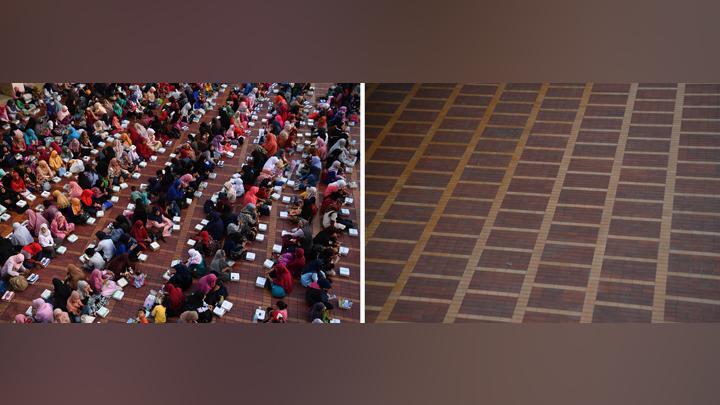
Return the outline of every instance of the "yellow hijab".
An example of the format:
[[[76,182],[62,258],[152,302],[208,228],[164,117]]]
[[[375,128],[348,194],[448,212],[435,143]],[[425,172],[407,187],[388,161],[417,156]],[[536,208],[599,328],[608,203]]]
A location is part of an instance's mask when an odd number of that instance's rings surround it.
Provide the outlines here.
[[[79,198],[73,198],[69,201],[71,201],[72,211],[75,215],[79,215],[82,211],[82,209],[81,202]]]
[[[57,171],[59,168],[64,166],[64,164],[61,158],[58,154],[56,150],[53,150],[50,155],[49,160],[49,164],[52,169]]]
[[[60,190],[56,190],[52,193],[55,198],[58,208],[63,209],[69,206],[70,204],[69,200],[65,196]]]

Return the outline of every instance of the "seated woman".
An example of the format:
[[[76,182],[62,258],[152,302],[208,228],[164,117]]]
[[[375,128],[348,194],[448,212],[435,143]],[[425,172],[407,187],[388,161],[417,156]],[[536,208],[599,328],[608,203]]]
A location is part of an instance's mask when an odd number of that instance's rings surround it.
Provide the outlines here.
[[[52,180],[55,176],[55,172],[53,171],[45,160],[40,160],[36,168],[35,172],[38,188],[45,191],[49,191],[51,188],[51,184]]]
[[[65,279],[68,284],[74,289],[78,288],[79,282],[84,281],[86,277],[85,272],[74,264],[68,264],[66,268],[67,275]]]
[[[94,269],[91,274],[89,281],[88,281],[95,294],[99,294],[105,297],[109,297],[119,288],[116,283],[112,280],[113,274],[107,271],[102,271],[99,269]]]
[[[164,287],[164,292],[165,302],[167,310],[167,316],[172,317],[179,316],[182,312],[183,307],[185,302],[185,296],[182,289],[171,283],[167,283]]]
[[[107,270],[113,273],[115,281],[120,279],[124,277],[130,280],[134,274],[134,270],[131,263],[130,259],[130,255],[127,253],[115,255],[106,265]]]
[[[59,190],[55,190],[52,194],[55,200],[55,206],[56,206],[58,210],[64,210],[68,207],[70,206],[70,200],[66,197],[64,193]]]
[[[50,154],[48,161],[50,168],[56,172],[58,176],[63,176],[65,173],[65,165],[57,150],[53,149]]]
[[[67,301],[74,289],[70,286],[61,280],[57,278],[53,278],[52,281],[53,288],[53,292],[52,296],[54,308],[59,309],[63,311],[67,311]]]
[[[24,255],[20,253],[9,257],[0,270],[0,277],[8,282],[11,290],[16,291],[23,291],[27,288],[28,284],[27,280],[23,274],[27,271],[23,265],[25,259]]]
[[[23,225],[19,223],[15,222],[13,225],[13,231],[10,237],[10,240],[14,246],[19,247],[23,247],[29,244],[34,242],[34,238],[28,229]]]
[[[150,205],[150,200],[146,191],[142,191],[137,189],[135,186],[131,186],[131,192],[130,197],[132,201],[141,200],[145,206]]]
[[[246,241],[239,233],[232,233],[227,236],[224,241],[223,248],[225,252],[226,256],[232,260],[240,260],[243,256],[246,250],[244,249]]]
[[[205,297],[205,301],[208,305],[210,310],[213,310],[215,306],[221,305],[224,300],[228,297],[228,291],[224,284],[221,280],[217,280],[216,282],[208,292]]]
[[[15,204],[18,200],[18,194],[4,184],[4,182],[0,182],[0,203],[6,207],[12,210],[20,213],[28,210],[28,207],[19,207]]]
[[[190,249],[188,252],[189,257],[185,264],[188,268],[191,273],[193,278],[199,278],[205,275],[207,271],[205,261],[201,253],[194,249]]]
[[[83,132],[79,139],[79,144],[80,152],[78,157],[83,156],[88,156],[91,154],[91,150],[95,148],[90,139],[87,133],[88,132]]]
[[[161,212],[160,207],[154,207],[150,214],[147,215],[147,229],[152,232],[155,231],[160,231],[158,238],[164,242],[166,241],[165,238],[171,236],[173,224],[172,220],[164,216]]]
[[[65,190],[70,198],[80,198],[84,190],[83,189],[76,181],[69,181],[64,187]]]
[[[317,302],[312,305],[309,314],[309,318],[310,322],[315,323],[330,323],[330,309],[332,308],[332,304],[328,307],[324,302]]]
[[[92,189],[87,189],[82,192],[79,198],[82,205],[84,211],[90,216],[96,216],[98,211],[102,210],[102,206],[100,202],[96,199],[94,190],[97,190],[100,194],[102,199],[102,192],[97,188]]]
[[[286,323],[288,318],[288,314],[287,305],[284,301],[278,300],[276,304],[276,308],[270,307],[266,308],[266,319],[262,322],[267,323]]]
[[[116,186],[121,184],[125,182],[130,176],[129,172],[122,167],[119,162],[118,158],[111,158],[108,168],[108,178],[112,184]]]
[[[301,274],[304,269],[305,265],[304,249],[297,247],[293,251],[289,251],[279,256],[278,262],[286,266],[287,268],[294,277],[298,278]]]
[[[27,191],[25,182],[18,169],[12,171],[11,177],[10,188],[16,193],[21,194]]]
[[[67,311],[73,323],[79,323],[81,315],[83,315],[83,310],[85,306],[78,290],[73,290],[70,294],[66,301],[66,305]]]
[[[209,233],[205,230],[199,232],[197,238],[197,242],[194,248],[199,251],[202,255],[207,256],[214,256],[216,251],[218,250],[218,245],[215,239],[211,237]]]
[[[210,270],[211,274],[215,274],[220,280],[226,281],[230,281],[230,273],[232,269],[229,265],[227,261],[225,251],[222,249],[218,249],[215,253],[210,265]]]
[[[207,295],[215,286],[217,282],[217,276],[213,274],[208,274],[200,278],[194,286],[194,291],[200,291],[203,295]]]
[[[65,208],[64,212],[68,221],[76,225],[81,224],[85,224],[90,216],[86,213],[79,198],[71,198],[70,200],[71,204],[69,209]]]
[[[58,212],[52,221],[51,226],[51,232],[54,237],[62,241],[70,234],[75,231],[75,225],[67,221],[64,215],[60,212]]]
[[[32,315],[35,321],[39,323],[52,323],[54,319],[53,310],[53,306],[41,298],[38,298],[32,301]]]
[[[137,220],[133,225],[130,231],[130,235],[134,238],[142,250],[147,250],[153,241],[141,220]]]
[[[225,232],[225,226],[219,214],[215,210],[209,214],[209,222],[205,227],[205,231],[215,240],[221,240]]]
[[[65,324],[71,323],[71,321],[70,317],[68,313],[59,308],[55,308],[53,312],[54,320],[53,324],[54,323]]]
[[[172,277],[168,280],[168,284],[171,284],[179,288],[184,291],[190,288],[192,284],[192,275],[190,271],[186,265],[181,263],[173,267],[170,271]]]
[[[294,285],[291,273],[289,271],[285,265],[276,262],[271,271],[268,272],[265,286],[271,293],[272,297],[277,298],[282,298],[291,293],[293,289]]]
[[[38,241],[42,248],[43,255],[48,258],[55,258],[55,243],[51,233],[48,225],[45,223],[40,226],[40,231],[38,235]]]

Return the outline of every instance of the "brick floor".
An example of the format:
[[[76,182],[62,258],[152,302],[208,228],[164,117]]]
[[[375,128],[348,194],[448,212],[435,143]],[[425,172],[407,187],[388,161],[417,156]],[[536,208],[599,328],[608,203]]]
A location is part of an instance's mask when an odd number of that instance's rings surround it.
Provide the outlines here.
[[[366,108],[366,285],[368,322],[675,322],[720,321],[720,84],[669,84],[531,83],[525,84],[368,84]]]
[[[164,282],[162,276],[174,259],[186,259],[189,246],[185,243],[198,232],[193,228],[204,218],[202,206],[243,164],[253,144],[247,141],[236,153],[233,159],[226,159],[224,167],[216,169],[217,177],[208,181],[208,187],[201,198],[196,198],[190,206],[182,211],[181,230],[168,238],[166,243],[161,243],[161,249],[155,252],[146,252],[149,257],[147,261],[136,266],[148,275],[145,286],[139,289],[129,286],[124,289],[125,295],[121,301],[111,301],[109,308],[111,314],[101,322],[126,322],[128,318],[134,316],[151,289],[159,290]],[[262,263],[270,255],[274,243],[280,241],[282,231],[291,229],[290,221],[279,218],[280,205],[274,208],[270,216],[260,218],[268,227],[265,241],[252,243],[248,250],[257,253],[254,263],[243,261],[235,264],[234,269],[241,274],[240,282],[225,283],[229,293],[228,300],[234,303],[233,309],[221,318],[214,317],[215,322],[251,322],[254,311],[258,306],[266,307],[275,302],[267,290],[255,287],[254,283],[256,276],[264,274]],[[87,225],[78,227],[75,232],[80,238],[73,244],[66,243],[67,252],[53,260],[47,268],[39,270],[40,280],[25,291],[17,294],[11,302],[0,302],[0,321],[9,322],[17,314],[25,311],[33,299],[38,298],[44,289],[51,289],[51,281],[53,277],[65,278],[67,263],[79,264],[79,257],[84,249],[94,238],[94,233],[104,228],[116,215],[120,214],[129,201],[129,188],[120,192],[120,201],[92,226]],[[333,290],[338,297],[350,298],[355,303],[350,310],[335,309],[333,316],[344,322],[360,322],[360,238],[342,235],[339,240],[350,249],[350,253],[340,261],[340,265],[351,268],[351,278],[334,277]],[[309,308],[304,299],[305,289],[298,282],[291,295],[284,299],[288,306],[289,322],[307,322]],[[157,162],[149,162],[146,168],[140,170],[142,174],[141,179],[128,181],[132,185],[138,185],[144,182],[168,161],[172,148],[168,147],[165,156],[159,155]],[[329,84],[317,83],[314,97],[320,97],[327,93]],[[0,223],[0,231],[4,235],[10,232],[12,222],[22,217],[15,215],[12,221]],[[349,208],[350,218],[359,223],[359,202]],[[351,128],[351,139],[359,140],[359,125]],[[229,89],[217,98],[217,105],[223,105],[229,93]],[[209,121],[217,115],[217,111],[209,111],[201,121]],[[359,182],[359,169],[350,174],[352,181]],[[359,189],[355,189],[352,194],[356,202],[360,201]],[[199,124],[192,124],[187,132],[197,132]],[[314,234],[320,230],[319,221],[314,221]],[[293,191],[286,187],[282,195],[293,195]],[[257,136],[257,127],[254,127],[249,139]],[[186,138],[185,133],[180,141],[175,141],[175,147]],[[301,134],[310,129],[300,128]],[[292,157],[299,160],[299,152]],[[260,116],[267,112],[264,106]]]

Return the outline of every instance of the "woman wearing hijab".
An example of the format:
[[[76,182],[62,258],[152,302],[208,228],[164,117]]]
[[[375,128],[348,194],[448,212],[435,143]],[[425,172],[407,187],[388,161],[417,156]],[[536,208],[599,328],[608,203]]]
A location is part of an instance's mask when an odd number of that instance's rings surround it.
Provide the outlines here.
[[[170,284],[172,284],[184,291],[190,288],[192,284],[192,275],[190,271],[186,265],[181,263],[173,267],[173,274],[168,282]]]
[[[45,257],[52,258],[55,256],[54,244],[54,238],[53,238],[48,225],[45,223],[40,226],[40,231],[38,235],[38,243],[41,245],[43,254]]]
[[[21,253],[9,257],[5,262],[0,271],[0,277],[5,280],[7,280],[10,286],[13,291],[24,291],[28,285],[26,278],[22,275],[25,271],[23,264],[26,257]]]
[[[204,259],[201,254],[201,253],[194,249],[190,249],[188,252],[189,257],[186,263],[186,265],[194,278],[200,278],[206,274],[207,270]]]
[[[79,186],[77,182],[75,181],[70,181],[67,185],[66,187],[69,197],[74,198],[78,198],[82,195],[83,191],[83,188]]]
[[[214,255],[217,248],[217,242],[210,235],[206,230],[204,230],[199,232],[197,238],[197,242],[194,248],[200,252],[205,256],[210,256]]]
[[[305,265],[304,249],[298,247],[291,253],[291,257],[287,258],[288,259],[286,266],[287,268],[294,277],[300,277]]]
[[[208,223],[205,227],[205,229],[214,240],[221,240],[225,232],[225,227],[221,217],[217,212],[214,211],[210,213],[210,219]]]
[[[247,190],[243,196],[241,203],[243,206],[247,206],[249,204],[255,205],[256,206],[258,201],[258,197],[256,195],[260,189],[256,186],[252,186]]]
[[[152,241],[147,230],[141,221],[137,220],[133,225],[130,231],[130,235],[135,239],[142,250],[147,250],[149,245]]]
[[[178,316],[181,312],[185,302],[185,296],[183,293],[182,289],[171,283],[167,283],[164,288],[166,300],[164,302],[167,306],[167,316],[171,317]]]
[[[40,187],[44,190],[50,190],[50,182],[55,176],[55,172],[53,171],[45,160],[40,160],[36,168],[35,172],[38,185]]]
[[[62,106],[58,112],[57,115],[56,119],[58,123],[63,125],[67,125],[70,123],[71,119],[72,118],[67,106],[66,105],[62,105]]]
[[[130,261],[130,257],[128,253],[115,255],[106,265],[107,270],[113,273],[114,277],[116,280],[129,275],[128,273],[132,272],[132,266]]]
[[[56,150],[52,150],[49,159],[48,163],[51,169],[55,171],[60,176],[64,175],[65,168],[64,167],[64,163],[62,159]]]
[[[41,298],[38,298],[32,301],[33,316],[36,322],[43,323],[52,323],[54,319],[53,312],[53,306],[45,301]]]
[[[55,205],[56,205],[58,209],[63,210],[69,206],[70,202],[68,198],[59,190],[55,190],[52,194],[55,199]]]
[[[278,262],[268,274],[268,280],[266,283],[265,287],[271,291],[272,298],[282,298],[291,293],[294,287],[293,282],[292,275],[286,267]]]
[[[28,222],[26,228],[34,234],[39,234],[40,228],[43,225],[48,225],[48,221],[42,215],[38,215],[34,210],[28,210],[26,211],[28,218]]]
[[[265,138],[265,142],[262,145],[262,147],[265,151],[265,153],[268,158],[274,156],[278,151],[278,146],[277,142],[276,137],[272,132],[268,132]]]
[[[147,229],[151,231],[161,231],[160,240],[165,241],[165,238],[171,236],[172,226],[173,228],[173,222],[168,218],[163,215],[158,207],[155,207],[151,213],[147,215]]]
[[[236,195],[234,186],[232,182],[233,181],[228,180],[228,181],[224,183],[223,188],[220,193],[224,193],[226,195],[229,202],[234,203],[236,199]]]
[[[54,320],[53,323],[64,324],[72,323],[71,322],[71,321],[68,313],[58,308],[55,308],[53,312],[53,316]]]
[[[215,253],[210,265],[210,272],[216,275],[219,280],[226,281],[230,281],[230,273],[232,269],[229,265],[227,260],[225,251],[222,249],[218,249]]]
[[[73,288],[57,278],[52,278],[53,290],[53,306],[62,310],[63,311],[67,310],[66,304],[68,299],[73,291]]]
[[[78,322],[83,310],[84,305],[79,292],[75,290],[71,292],[71,293],[67,299],[66,304],[68,314],[74,318],[75,322]]]
[[[195,289],[200,292],[204,295],[208,294],[215,286],[217,281],[217,276],[214,274],[209,274],[200,278],[195,285]]]
[[[68,264],[66,268],[67,275],[65,280],[69,284],[71,288],[77,288],[80,281],[84,281],[86,276],[84,271],[75,265],[73,264]]]
[[[15,222],[13,225],[13,232],[10,238],[11,241],[14,246],[23,247],[35,241],[32,235],[25,226],[19,223]]]
[[[88,214],[83,210],[82,204],[79,198],[70,198],[70,208],[65,210],[66,217],[68,221],[74,224],[85,224],[88,218]]]
[[[126,178],[129,177],[129,173],[122,168],[117,158],[113,157],[110,161],[108,168],[108,177],[112,184],[117,186],[121,183],[124,183]]]
[[[92,288],[90,286],[88,282],[84,280],[80,280],[77,285],[77,287],[75,291],[78,292],[78,293],[83,304],[88,304],[86,303],[90,300],[89,299],[93,294]]]
[[[62,241],[70,234],[74,231],[75,227],[73,223],[68,222],[65,217],[61,212],[58,212],[52,221],[51,226],[51,231],[52,235]]]

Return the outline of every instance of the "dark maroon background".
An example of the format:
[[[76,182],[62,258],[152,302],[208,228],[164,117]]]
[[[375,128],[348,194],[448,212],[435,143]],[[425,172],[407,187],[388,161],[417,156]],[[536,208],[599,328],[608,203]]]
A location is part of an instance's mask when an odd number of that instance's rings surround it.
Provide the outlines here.
[[[720,38],[719,3],[713,0],[542,0],[463,0],[450,2],[433,0],[327,0],[275,2],[252,0],[179,1],[175,0],[71,1],[3,1],[1,31],[3,40],[0,80],[57,81],[203,80],[208,81],[271,80],[395,82],[588,81],[605,82],[654,81],[667,82],[718,81],[720,62],[716,39]]]

